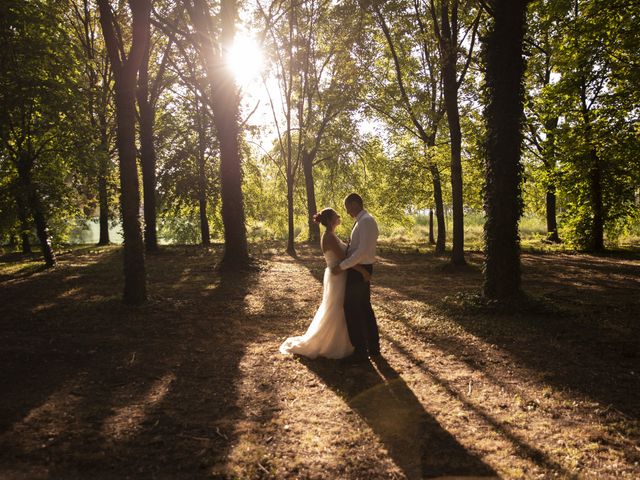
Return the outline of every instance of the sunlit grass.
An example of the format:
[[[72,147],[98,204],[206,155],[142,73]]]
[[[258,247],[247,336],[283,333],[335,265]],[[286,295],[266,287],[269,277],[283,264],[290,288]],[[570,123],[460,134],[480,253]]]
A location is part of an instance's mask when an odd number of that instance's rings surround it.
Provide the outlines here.
[[[42,260],[36,256],[30,256],[25,258],[19,259],[12,257],[12,259],[0,260],[0,275],[4,276],[5,275],[9,276],[32,273],[37,271],[42,268]]]
[[[422,252],[432,251],[434,246],[429,244],[429,220],[427,215],[420,215],[408,219],[402,224],[385,224],[378,218],[380,230],[380,243],[389,248]],[[547,240],[546,223],[544,217],[527,214],[521,218],[519,224],[521,250],[545,252],[574,251],[573,247],[568,242],[552,243]],[[267,248],[273,248],[287,239],[287,230],[286,217],[282,221],[248,220],[246,227],[248,241],[262,252]],[[24,254],[10,251],[7,247],[0,247],[0,275],[17,275],[34,273],[42,266],[42,259],[35,244],[33,254]],[[464,248],[468,251],[482,251],[484,247],[484,216],[481,212],[473,211],[464,214]],[[194,222],[184,220],[171,225],[173,229],[183,233],[163,237],[162,246],[197,244],[200,240],[199,226]],[[628,250],[635,251],[640,249],[640,226],[632,226],[616,239],[605,238],[606,248],[612,250]],[[73,251],[84,250],[88,253],[94,253],[111,248],[120,248],[120,243],[102,247],[93,244],[74,244],[54,247],[55,254],[60,256]],[[306,216],[296,216],[294,226],[294,237],[296,245],[307,241],[309,237]],[[452,246],[453,219],[448,214],[445,218],[446,248],[450,252]],[[348,220],[340,226],[337,233],[343,240],[348,238],[352,223]],[[223,245],[224,241],[221,229],[212,240],[213,244]],[[566,240],[564,231],[560,229],[561,240]],[[437,226],[434,218],[434,236],[437,235]]]
[[[383,229],[381,239],[382,243],[401,246],[420,248],[433,248],[428,246],[429,231],[428,218],[419,216],[412,227],[398,227],[390,229]],[[545,250],[560,250],[567,246],[550,244],[546,240],[546,230],[544,219],[532,216],[527,216],[520,219],[520,232],[522,249]],[[472,212],[465,215],[464,220],[464,236],[465,250],[472,251],[481,251],[483,247],[484,217],[480,214]],[[447,235],[446,248],[451,250],[452,244],[451,231],[453,226],[451,217],[446,217],[445,222]],[[435,224],[434,230],[438,230]],[[434,236],[438,233],[434,231]]]
[[[417,216],[414,224],[409,227],[400,226],[381,228],[381,243],[406,249],[430,250],[434,247],[428,244],[429,234],[428,216]],[[573,247],[566,242],[554,243],[547,240],[546,222],[543,217],[532,215],[524,215],[520,220],[519,224],[520,242],[522,250],[527,251],[555,252],[560,251],[574,251]],[[464,248],[468,251],[482,251],[484,246],[483,236],[485,219],[481,213],[469,212],[464,215]],[[614,241],[609,240],[606,247],[612,249],[634,250],[640,248],[640,235],[633,230]],[[446,232],[446,249],[450,250],[452,246],[452,231],[453,225],[451,216],[445,216]],[[437,227],[434,220],[434,238],[437,233]]]

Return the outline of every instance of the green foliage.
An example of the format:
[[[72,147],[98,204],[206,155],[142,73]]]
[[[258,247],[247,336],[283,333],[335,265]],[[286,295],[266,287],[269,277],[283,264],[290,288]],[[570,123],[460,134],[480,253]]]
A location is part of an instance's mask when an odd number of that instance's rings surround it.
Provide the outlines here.
[[[287,177],[293,182],[294,235],[297,242],[308,239],[306,190],[299,159],[316,148],[313,170],[317,209],[332,206],[344,214],[339,234],[347,236],[352,223],[343,210],[343,197],[357,190],[379,222],[384,237],[425,242],[428,224],[417,213],[434,207],[433,165],[439,170],[445,213],[450,214],[451,197],[449,141],[443,116],[434,115],[442,105],[438,67],[440,60],[427,2],[383,2],[379,5],[397,52],[407,97],[417,121],[436,136],[428,146],[411,119],[398,85],[393,57],[378,22],[360,2],[310,2],[297,3],[294,42],[289,44],[286,2],[266,5],[265,13],[273,15],[275,37],[264,30],[262,14],[249,26],[263,32],[269,73],[281,83],[292,70],[290,139],[258,151],[248,139],[274,140],[273,122],[245,126],[243,149],[243,186],[248,237],[255,241],[287,237]],[[588,248],[594,240],[593,150],[599,161],[606,242],[611,246],[640,239],[640,118],[639,5],[621,0],[537,0],[530,3],[525,51],[527,62],[525,93],[526,114],[521,229],[522,244],[542,246],[546,192],[556,189],[560,237],[572,248]],[[100,30],[96,28],[90,55],[84,43],[81,0],[8,0],[0,5],[1,64],[0,81],[0,243],[16,242],[21,232],[17,204],[20,187],[16,163],[20,150],[34,153],[32,172],[55,243],[68,242],[83,222],[95,217],[98,206],[98,178],[105,174],[116,223],[118,187],[113,140],[113,100]],[[164,242],[193,243],[200,242],[199,193],[199,160],[203,154],[208,218],[212,238],[223,238],[220,208],[219,151],[207,102],[210,89],[195,50],[186,43],[172,44],[165,30],[154,28],[150,77],[165,69],[156,100],[156,136],[159,232]],[[477,250],[482,246],[484,163],[483,143],[488,136],[481,117],[483,65],[475,55],[459,92],[463,144],[462,159],[466,246]],[[159,2],[156,10],[183,30],[186,13],[170,2]],[[278,93],[269,82],[280,127],[285,125]],[[89,30],[97,26],[96,5],[88,1]],[[264,106],[264,85],[254,93]],[[197,132],[203,127],[207,133],[203,146]],[[486,36],[488,20],[484,17],[481,32]],[[160,66],[166,48],[168,61]]]
[[[84,198],[83,191],[86,181],[79,158],[82,154],[84,127],[81,100],[81,64],[73,49],[67,48],[71,41],[68,25],[65,21],[67,2],[50,0],[29,2],[15,1],[3,2],[0,29],[3,47],[0,53],[0,63],[4,66],[0,72],[0,161],[5,180],[0,185],[5,198],[23,194],[24,187],[18,180],[18,165],[21,160],[39,197],[55,242],[65,242],[70,231],[65,219],[83,215]],[[8,229],[5,234],[10,236],[16,233],[17,225],[5,219],[15,217],[16,202],[7,202],[2,210],[2,216]]]
[[[547,185],[556,184],[559,201],[562,237],[574,248],[589,249],[594,243],[594,216],[597,205],[594,200],[601,197],[606,238],[611,245],[638,219],[636,198],[640,183],[640,172],[637,99],[638,89],[632,82],[634,75],[631,66],[637,62],[638,41],[637,24],[630,20],[638,15],[637,5],[628,5],[622,15],[622,2],[603,2],[567,0],[562,2],[536,1],[530,11],[532,30],[530,43],[528,119],[531,130],[543,132],[537,141],[530,137],[530,153],[528,157],[526,198],[530,210],[540,212],[544,204],[543,196]],[[593,184],[593,172],[597,167],[601,181],[601,189]],[[558,126],[551,131],[544,126],[554,117]],[[548,146],[550,137],[555,141],[555,150],[550,158]]]
[[[200,128],[207,132],[204,146],[204,176],[206,180],[207,215],[213,237],[222,238],[221,218],[219,200],[220,196],[219,177],[219,150],[217,140],[210,135],[212,120],[206,108],[196,103],[192,91],[183,96],[177,96],[171,92],[165,92],[160,99],[158,110],[163,113],[159,114],[156,122],[158,183],[159,237],[170,243],[200,243],[199,195],[199,169],[198,164],[201,147],[198,132]],[[200,127],[199,122],[203,122],[204,126]]]

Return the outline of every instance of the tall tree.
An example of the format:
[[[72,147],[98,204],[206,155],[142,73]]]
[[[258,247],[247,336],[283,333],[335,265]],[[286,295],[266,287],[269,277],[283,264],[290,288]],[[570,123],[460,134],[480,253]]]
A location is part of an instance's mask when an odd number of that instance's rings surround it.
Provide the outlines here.
[[[301,142],[301,156],[307,196],[307,217],[309,228],[309,241],[319,241],[319,225],[312,220],[317,210],[314,177],[314,167],[322,161],[324,148],[337,125],[355,110],[363,85],[355,80],[359,72],[354,61],[354,51],[361,41],[362,18],[352,15],[352,5],[340,5],[325,1],[310,2],[304,10],[305,27],[309,32],[301,54],[303,76],[301,105],[299,110]]]
[[[414,41],[420,54],[418,70],[419,74],[411,75],[404,72],[412,62],[412,57],[402,59],[393,33],[381,7],[374,3],[371,7],[375,18],[384,35],[391,58],[397,89],[396,94],[399,100],[400,112],[390,111],[388,106],[383,105],[388,101],[381,102],[369,101],[369,105],[384,118],[396,124],[419,139],[424,145],[426,163],[432,177],[434,201],[438,228],[435,252],[442,254],[445,250],[446,232],[440,168],[433,158],[440,125],[445,113],[441,71],[438,67],[438,50],[429,34],[424,11],[419,2],[415,2],[413,10],[410,14],[415,20],[419,30]],[[417,84],[410,89],[409,78],[417,78]],[[401,29],[399,36],[405,35]]]
[[[485,241],[484,294],[488,298],[505,300],[517,296],[520,291],[520,250],[518,225],[522,210],[521,186],[522,166],[520,158],[522,138],[521,128],[523,115],[523,77],[525,66],[523,55],[523,43],[527,0],[494,0],[485,2],[492,19],[484,40],[483,55],[485,74],[486,104],[484,113],[487,129],[486,139],[485,202],[486,220],[484,234]]]
[[[560,111],[555,93],[553,92],[552,75],[559,76],[555,59],[560,33],[559,24],[566,12],[557,6],[546,0],[540,0],[532,4],[530,9],[528,33],[525,41],[529,51],[527,74],[526,115],[525,139],[533,156],[542,163],[542,171],[536,175],[536,180],[544,186],[545,194],[545,213],[547,229],[547,240],[556,243],[560,242],[557,219],[557,140]]]
[[[119,157],[121,193],[120,193],[124,242],[124,302],[131,304],[139,304],[147,300],[144,248],[139,215],[140,197],[136,156],[136,96],[137,74],[143,61],[149,38],[150,22],[150,0],[129,0],[128,4],[130,9],[132,26],[131,31],[131,45],[127,54],[121,33],[122,29],[111,7],[109,0],[98,0],[100,15],[100,21],[107,49],[114,73],[115,85],[115,99],[117,122],[117,146]]]
[[[566,17],[564,43],[569,48],[562,48],[559,62],[562,76],[555,88],[564,106],[563,139],[563,172],[565,179],[563,189],[568,197],[563,220],[573,228],[570,239],[577,247],[597,252],[605,249],[605,232],[614,239],[622,218],[627,216],[630,208],[637,210],[633,193],[638,187],[637,165],[638,88],[633,82],[637,77],[637,61],[638,37],[633,19],[640,13],[638,3],[626,2],[623,15],[619,15],[624,2],[591,2],[583,0],[572,0]]]
[[[231,71],[228,67],[228,56],[234,40],[237,4],[235,0],[221,0],[219,15],[215,23],[206,0],[193,0],[187,3],[187,8],[195,33],[195,39],[206,73],[210,91],[213,120],[220,146],[220,174],[221,184],[222,220],[224,225],[225,249],[221,265],[231,267],[245,263],[249,260],[246,234],[244,204],[242,189],[242,172],[240,142],[239,109],[238,91]]]
[[[36,231],[43,254],[45,263],[47,267],[51,267],[55,266],[57,262],[55,254],[51,245],[51,239],[43,205],[38,187],[33,180],[33,173],[34,164],[38,159],[39,154],[30,148],[18,150],[16,165],[17,170],[23,197],[23,201],[29,204],[36,227]]]
[[[90,147],[91,164],[86,167],[97,179],[99,218],[99,245],[106,245],[110,243],[109,228],[110,211],[109,190],[109,180],[112,170],[111,149],[112,123],[110,119],[111,115],[113,95],[113,85],[112,72],[105,46],[103,41],[98,34],[98,16],[93,3],[89,0],[73,0],[71,5],[73,12],[71,27],[80,50],[78,55],[84,58],[83,71],[86,86],[82,89],[85,94],[86,112],[89,118],[91,143]]]
[[[137,101],[139,113],[140,133],[140,161],[142,169],[144,222],[144,244],[147,252],[157,252],[158,246],[156,219],[156,155],[154,141],[155,110],[149,95],[149,64],[151,56],[151,36],[146,41],[146,47],[138,76]]]
[[[168,203],[165,213],[173,211],[179,204],[189,210],[186,204],[194,195],[197,199],[200,234],[200,242],[205,246],[211,245],[211,237],[208,205],[217,205],[219,198],[219,167],[213,160],[219,156],[217,138],[209,133],[214,129],[212,123],[210,90],[203,64],[194,44],[186,33],[188,20],[183,5],[179,4],[175,6],[167,5],[169,11],[160,12],[154,11],[152,22],[169,40],[161,65],[165,65],[174,78],[173,82],[166,80],[171,91],[173,83],[178,82],[187,89],[187,95],[176,95],[173,91],[168,100],[169,104],[175,105],[176,97],[184,99],[182,116],[177,116],[174,108],[170,117],[179,125],[166,124],[170,134],[177,134],[184,139],[181,148],[175,150],[175,142],[173,138],[166,147],[170,156],[163,167],[166,171],[161,182],[165,199]],[[192,156],[195,161],[195,168],[190,170],[191,162],[185,160],[184,155]],[[186,176],[176,179],[174,173]],[[170,55],[169,47],[177,51]],[[195,195],[191,194],[195,185],[196,190]],[[177,126],[188,126],[183,130]],[[191,133],[197,134],[193,139]]]
[[[464,2],[460,11],[460,0],[430,0],[429,8],[431,13],[433,26],[440,52],[441,65],[444,95],[450,139],[453,228],[451,262],[456,265],[464,265],[464,219],[462,169],[462,137],[460,121],[458,91],[464,79],[473,54],[477,30],[482,12],[482,8],[476,7],[475,19],[469,23],[466,33],[461,22],[470,15],[475,2]],[[462,66],[458,70],[458,63],[462,49],[460,35],[462,30],[462,39],[466,40],[470,34],[468,51],[463,58]]]
[[[278,81],[277,92],[270,92],[265,78],[265,87],[269,98],[272,116],[277,135],[275,150],[278,152],[272,156],[284,178],[286,189],[287,213],[287,245],[286,250],[289,255],[295,256],[294,194],[298,173],[305,159],[307,162],[304,170],[307,189],[307,202],[309,213],[316,209],[312,175],[312,158],[304,156],[301,148],[304,135],[302,128],[305,96],[309,74],[310,64],[308,56],[312,33],[312,29],[304,29],[304,19],[300,19],[303,5],[292,2],[272,2],[268,14],[259,3],[262,15],[266,23],[265,35],[271,37],[275,59],[276,77]],[[279,103],[282,107],[282,112],[277,111],[274,93],[279,95]],[[316,230],[309,220],[311,237]],[[313,194],[313,198],[308,197]]]
[[[153,59],[152,43],[150,34],[138,77],[137,99],[140,125],[140,163],[142,168],[144,224],[144,244],[147,252],[156,252],[158,249],[156,199],[157,194],[156,167],[155,126],[156,104],[161,93],[168,60],[172,47],[172,41],[168,39],[163,47],[163,52],[157,71],[150,73],[150,63]]]
[[[197,142],[198,146],[197,151],[198,181],[198,198],[201,238],[201,242],[203,246],[207,246],[211,245],[209,224],[207,214],[207,189],[208,179],[206,173],[206,158],[207,142],[206,135],[208,120],[208,115],[205,107],[195,94],[194,106],[195,120],[197,135]]]
[[[63,200],[58,188],[64,188],[64,176],[68,174],[70,162],[66,161],[70,146],[72,129],[70,119],[75,108],[76,97],[68,94],[75,89],[75,60],[70,50],[61,47],[69,42],[68,32],[63,28],[63,7],[56,2],[3,2],[0,18],[0,32],[3,47],[0,51],[1,70],[0,75],[0,163],[10,162],[2,169],[10,172],[23,238],[23,249],[28,251],[27,234],[29,218],[33,218],[45,263],[49,268],[57,263],[51,243],[48,217],[56,207],[55,202]]]
[[[272,105],[272,114],[278,136],[276,149],[278,153],[269,157],[280,163],[287,189],[288,252],[294,256],[294,196],[298,173],[302,169],[306,194],[307,220],[309,232],[309,241],[317,241],[319,237],[319,227],[312,219],[317,210],[314,176],[314,168],[325,158],[323,152],[333,125],[355,108],[359,84],[353,80],[357,74],[351,56],[351,48],[358,35],[350,9],[324,0],[313,0],[301,4],[293,2],[288,3],[272,2],[267,12],[259,5],[261,13],[266,25],[265,36],[273,53],[278,89],[268,89]],[[282,112],[274,107],[278,103],[282,105]]]

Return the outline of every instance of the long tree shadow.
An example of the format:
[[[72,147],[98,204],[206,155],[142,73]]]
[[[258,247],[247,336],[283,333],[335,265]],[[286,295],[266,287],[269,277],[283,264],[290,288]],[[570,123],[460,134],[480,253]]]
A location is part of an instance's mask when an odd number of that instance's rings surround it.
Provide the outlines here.
[[[345,401],[370,427],[384,445],[395,463],[409,479],[442,476],[460,476],[495,477],[496,473],[476,455],[464,447],[431,416],[427,413],[420,402],[402,378],[385,359],[379,357],[374,364],[369,362],[351,366],[344,366],[337,362],[323,359],[313,360],[302,359],[302,362]]]
[[[633,292],[640,286],[640,264],[620,265],[603,257],[579,259],[567,255],[524,254],[523,282],[526,290],[549,301],[548,311],[517,312],[513,314],[467,310],[442,301],[444,296],[461,291],[478,290],[481,280],[479,274],[451,276],[438,274],[427,260],[418,256],[391,258],[378,270],[382,286],[393,290],[407,300],[423,302],[430,313],[453,321],[469,333],[508,352],[519,364],[539,374],[540,381],[579,392],[632,418],[640,418],[640,405],[630,392],[640,389],[640,379],[637,375],[639,328],[637,317],[640,306]],[[395,315],[394,319],[413,329],[417,337],[427,335],[443,351],[476,363],[486,355],[463,340],[413,325],[412,319]],[[427,276],[427,289],[413,282],[398,280],[397,267],[413,278]]]
[[[250,324],[252,319],[244,307],[244,298],[255,283],[256,271],[243,272],[221,272],[212,290],[207,284],[197,283],[204,291],[191,291],[193,303],[187,308],[176,308],[180,332],[163,346],[166,357],[158,362],[158,350],[150,348],[141,362],[159,363],[159,369],[154,382],[146,386],[146,396],[154,395],[154,386],[169,376],[171,383],[165,395],[149,408],[139,429],[131,435],[118,435],[117,430],[102,440],[102,448],[109,453],[105,463],[111,468],[122,471],[136,467],[147,476],[168,475],[172,478],[211,478],[211,468],[225,462],[228,450],[236,440],[232,420],[239,415],[237,381],[240,375],[239,366],[245,352],[246,345],[252,341],[252,330],[243,328],[243,324]],[[182,301],[189,301],[188,293],[177,294]],[[120,408],[126,410],[131,401],[122,397],[125,402]]]
[[[4,392],[0,400],[0,432],[5,431],[16,421],[26,416],[31,409],[42,404],[55,390],[75,376],[82,365],[92,362],[96,357],[96,350],[92,345],[78,341],[78,336],[73,334],[74,328],[85,329],[88,325],[83,321],[87,317],[92,317],[99,324],[101,313],[114,308],[109,289],[100,279],[111,277],[113,266],[118,255],[114,250],[102,254],[95,262],[71,269],[63,265],[57,268],[26,275],[18,273],[0,287],[0,334],[3,340],[0,350],[0,363],[4,366],[0,373],[0,389]],[[77,304],[69,294],[90,296],[99,292],[107,297],[100,302]]]
[[[80,266],[78,261],[45,274],[27,278],[2,290],[2,297],[16,299],[14,308],[2,310],[2,334],[9,340],[0,347],[4,369],[0,384],[4,393],[1,401],[3,431],[0,435],[0,474],[22,472],[23,478],[34,478],[37,472],[46,471],[51,478],[151,478],[161,474],[173,478],[211,478],[210,466],[224,461],[226,451],[235,435],[228,421],[236,410],[236,387],[240,362],[255,330],[243,328],[252,321],[245,308],[245,298],[250,287],[255,284],[257,271],[221,275],[213,270],[217,253],[156,255],[148,261],[152,298],[144,307],[124,307],[119,300],[120,251],[106,252]]]
[[[574,478],[574,476],[542,450],[526,442],[511,430],[508,426],[501,423],[458,393],[454,387],[447,381],[438,376],[436,372],[422,362],[415,358],[413,354],[396,341],[388,336],[383,335],[384,341],[403,356],[410,360],[432,379],[435,383],[444,389],[451,398],[462,404],[468,409],[481,418],[496,431],[506,438],[514,447],[516,452],[523,458],[527,458],[536,463],[544,466],[551,471],[559,472],[567,478]]]

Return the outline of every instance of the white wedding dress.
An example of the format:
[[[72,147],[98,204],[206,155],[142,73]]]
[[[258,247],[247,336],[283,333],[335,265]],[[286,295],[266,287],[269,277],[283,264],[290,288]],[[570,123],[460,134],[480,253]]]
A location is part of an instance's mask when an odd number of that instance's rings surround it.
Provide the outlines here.
[[[332,274],[330,268],[340,263],[337,255],[331,251],[326,251],[324,255],[327,267],[324,273],[322,302],[306,332],[303,336],[291,337],[284,341],[280,347],[280,352],[284,354],[293,354],[302,355],[313,359],[319,356],[332,359],[344,358],[352,353],[354,349],[349,338],[343,306],[345,293],[346,277],[346,271],[339,274]],[[339,241],[342,250],[346,250],[346,245]]]

